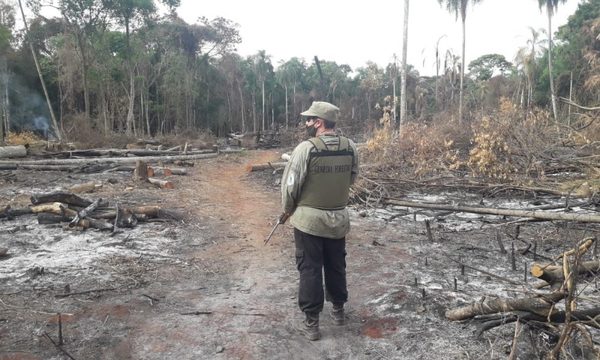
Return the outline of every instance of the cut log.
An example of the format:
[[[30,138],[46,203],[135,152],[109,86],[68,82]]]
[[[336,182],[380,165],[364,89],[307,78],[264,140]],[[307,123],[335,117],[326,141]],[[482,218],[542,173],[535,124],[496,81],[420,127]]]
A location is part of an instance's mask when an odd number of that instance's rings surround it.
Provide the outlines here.
[[[56,202],[56,203],[36,205],[31,207],[32,212],[37,214],[42,213],[49,213],[57,215],[62,217],[66,217],[69,221],[75,218],[79,214],[73,210],[68,208],[63,204]],[[80,227],[84,229],[90,228],[94,228],[102,231],[113,230],[113,225],[105,221],[91,218],[87,217],[89,218],[79,220],[75,225]]]
[[[31,209],[30,208],[14,209],[13,209],[10,205],[5,207],[0,211],[0,218],[3,218],[12,219],[17,216],[29,214],[33,213]]]
[[[245,167],[248,172],[266,170],[274,170],[283,168],[286,166],[287,162],[268,162],[270,163],[262,164],[249,164]]]
[[[147,168],[152,169],[154,175],[150,175],[151,171],[148,172],[148,177],[151,177],[155,175],[162,175],[169,176],[165,174],[170,172],[172,176],[173,175],[187,175],[187,169],[183,168],[173,167],[150,166]],[[123,165],[115,168],[111,169],[111,171],[121,171],[125,172],[130,171],[134,171],[136,167],[127,165]]]
[[[154,171],[155,175],[169,176],[176,175],[185,175],[187,174],[187,170],[183,168],[179,168],[159,167],[151,167]]]
[[[82,198],[70,192],[59,191],[55,192],[43,194],[33,194],[31,197],[31,203],[34,205],[57,202],[68,204],[84,208],[90,205],[92,201]]]
[[[167,162],[173,162],[179,160],[185,160],[187,161],[213,158],[219,155],[215,152],[210,152],[212,153],[188,155],[166,156],[155,156],[133,157],[122,157],[124,158],[116,157],[101,158],[85,159],[53,159],[31,160],[25,160],[18,163],[5,160],[0,160],[0,166],[15,165],[87,165],[101,163],[131,164],[135,164],[139,160],[150,162],[158,161]]]
[[[0,158],[16,158],[23,157],[27,156],[27,149],[22,145],[17,145],[15,146],[4,146],[0,147]]]
[[[175,189],[175,187],[173,183],[171,181],[154,178],[149,178],[146,180],[152,184],[157,186],[163,189]]]
[[[563,270],[563,266],[553,265],[548,265],[534,264],[531,268],[531,274],[535,277],[545,281],[551,284],[562,283],[565,279]],[[600,261],[587,261],[580,264],[577,268],[577,274],[582,275],[594,275],[600,272]]]
[[[69,188],[69,191],[73,193],[90,193],[102,187],[102,184],[97,184],[97,183],[93,181],[85,183],[76,185],[75,185]]]
[[[37,214],[37,216],[38,224],[43,225],[51,224],[55,224],[63,222],[68,222],[72,219],[64,215],[59,215],[51,213],[42,212]]]
[[[566,297],[566,293],[556,292],[545,296],[517,299],[491,299],[465,306],[455,309],[447,310],[445,314],[446,318],[453,321],[464,320],[479,315],[492,314],[502,312],[521,311],[525,311],[542,316],[547,316],[553,304]]]
[[[67,207],[62,203],[58,202],[48,203],[37,205],[31,207],[31,211],[36,214],[44,212],[64,216],[66,216],[70,218],[74,218],[77,214],[77,212]]]
[[[456,212],[464,212],[482,214],[522,217],[546,220],[553,220],[570,221],[585,222],[600,223],[600,215],[567,213],[561,212],[554,212],[539,210],[519,210],[495,208],[488,208],[468,206],[437,204],[421,203],[410,201],[388,199],[384,202],[393,205],[411,207],[453,211]]]

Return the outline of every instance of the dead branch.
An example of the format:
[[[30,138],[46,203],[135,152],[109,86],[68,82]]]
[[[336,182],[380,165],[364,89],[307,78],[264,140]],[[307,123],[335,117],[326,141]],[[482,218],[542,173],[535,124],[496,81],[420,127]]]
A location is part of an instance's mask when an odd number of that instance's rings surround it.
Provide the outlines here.
[[[546,220],[555,220],[570,221],[585,222],[600,223],[600,215],[584,214],[563,213],[538,210],[519,210],[495,208],[489,208],[468,206],[454,205],[439,204],[421,203],[410,201],[391,199],[385,199],[387,204],[410,207],[423,208],[441,210],[446,210],[458,212],[464,212],[484,214],[510,216],[525,217]]]
[[[74,226],[84,219],[92,212],[98,207],[101,201],[100,197],[87,207],[82,210],[78,212],[69,225],[70,227]]]
[[[600,107],[588,107],[580,105],[574,102],[573,101],[563,97],[559,97],[560,100],[565,103],[569,105],[574,106],[580,109],[589,111],[593,111],[600,110]]]

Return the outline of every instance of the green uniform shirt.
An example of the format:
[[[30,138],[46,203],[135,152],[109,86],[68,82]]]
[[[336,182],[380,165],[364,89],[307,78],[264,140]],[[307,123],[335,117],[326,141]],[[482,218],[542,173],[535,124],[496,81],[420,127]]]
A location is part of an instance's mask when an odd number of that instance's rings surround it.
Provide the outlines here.
[[[290,223],[296,228],[301,231],[312,235],[335,239],[344,238],[350,229],[349,216],[347,209],[335,210],[324,210],[303,206],[297,206],[305,179],[306,179],[308,166],[310,159],[310,152],[315,150],[313,144],[308,141],[302,141],[293,151],[289,161],[284,171],[281,183],[282,205],[284,212],[291,213]],[[354,153],[354,158],[351,173],[351,183],[354,182],[358,174],[358,154],[355,143],[351,140],[348,141]],[[328,145],[338,146],[339,141],[339,137],[334,135],[323,135],[319,137]]]

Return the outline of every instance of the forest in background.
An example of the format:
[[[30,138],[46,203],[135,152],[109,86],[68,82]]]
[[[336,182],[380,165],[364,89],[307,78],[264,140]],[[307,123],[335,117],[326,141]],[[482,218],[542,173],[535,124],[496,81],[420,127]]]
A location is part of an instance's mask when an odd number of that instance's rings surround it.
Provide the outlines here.
[[[522,153],[525,146],[541,153],[552,144],[597,146],[600,136],[596,119],[600,100],[600,0],[584,0],[565,25],[556,29],[531,29],[530,38],[524,43],[515,45],[515,58],[510,60],[499,54],[486,54],[464,65],[458,51],[436,52],[436,76],[421,76],[413,67],[395,62],[383,67],[371,62],[357,69],[325,59],[292,58],[274,65],[266,50],[244,58],[235,52],[242,39],[237,24],[223,18],[203,19],[190,25],[176,15],[179,0],[141,1],[107,0],[56,0],[48,2],[0,0],[0,116],[3,123],[0,140],[4,140],[9,134],[27,130],[71,141],[97,142],[118,137],[194,136],[204,134],[221,137],[233,132],[244,133],[294,128],[299,120],[298,114],[314,100],[326,100],[337,104],[342,110],[341,130],[348,134],[368,134],[377,141],[369,149],[399,149],[409,145],[409,152],[394,153],[393,160],[409,156],[415,164],[433,159],[447,168],[467,166],[483,175],[505,177],[509,173],[535,169],[540,156]],[[468,5],[482,0],[437,0],[440,4],[464,23]],[[551,16],[564,0],[531,0],[522,6],[537,6]],[[49,111],[36,66],[36,59],[54,112]],[[405,83],[406,112],[401,120],[400,83]],[[27,26],[21,26],[20,4],[34,15],[27,18]],[[60,16],[46,19],[42,10],[49,7],[59,10]],[[518,151],[525,159],[519,167],[511,163]],[[374,160],[384,160],[389,151],[377,153]],[[169,9],[163,14],[156,13],[159,6]],[[402,29],[400,20],[397,34],[401,39]],[[395,131],[402,122],[401,132]]]

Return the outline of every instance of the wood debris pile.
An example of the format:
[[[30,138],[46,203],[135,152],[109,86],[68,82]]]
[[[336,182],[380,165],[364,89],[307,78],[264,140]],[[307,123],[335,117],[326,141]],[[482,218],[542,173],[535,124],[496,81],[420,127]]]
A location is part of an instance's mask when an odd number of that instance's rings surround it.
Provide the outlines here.
[[[515,334],[519,333],[519,327],[523,324],[544,334],[554,346],[549,355],[553,359],[565,354],[565,348],[569,343],[578,342],[576,346],[583,352],[600,356],[594,345],[590,328],[600,329],[600,309],[595,288],[590,282],[597,281],[596,277],[600,270],[600,262],[597,257],[596,239],[591,237],[585,239],[576,247],[561,254],[552,261],[544,263],[535,263],[531,268],[531,275],[542,281],[522,291],[527,295],[520,298],[484,298],[471,304],[447,310],[445,314],[448,319],[453,321],[470,320],[476,324],[478,336],[490,329],[509,323],[517,322]],[[584,259],[593,247],[593,259]]]
[[[181,216],[175,212],[156,206],[123,206],[116,203],[112,204],[100,198],[93,201],[81,197],[71,192],[64,191],[41,194],[32,194],[31,199],[31,205],[23,208],[14,208],[7,206],[0,208],[0,219],[4,218],[9,220],[19,216],[32,214],[36,216],[39,224],[50,224],[65,223],[65,228],[83,230],[91,228],[114,233],[120,228],[131,228],[136,226],[139,222],[161,220],[181,220]]]

